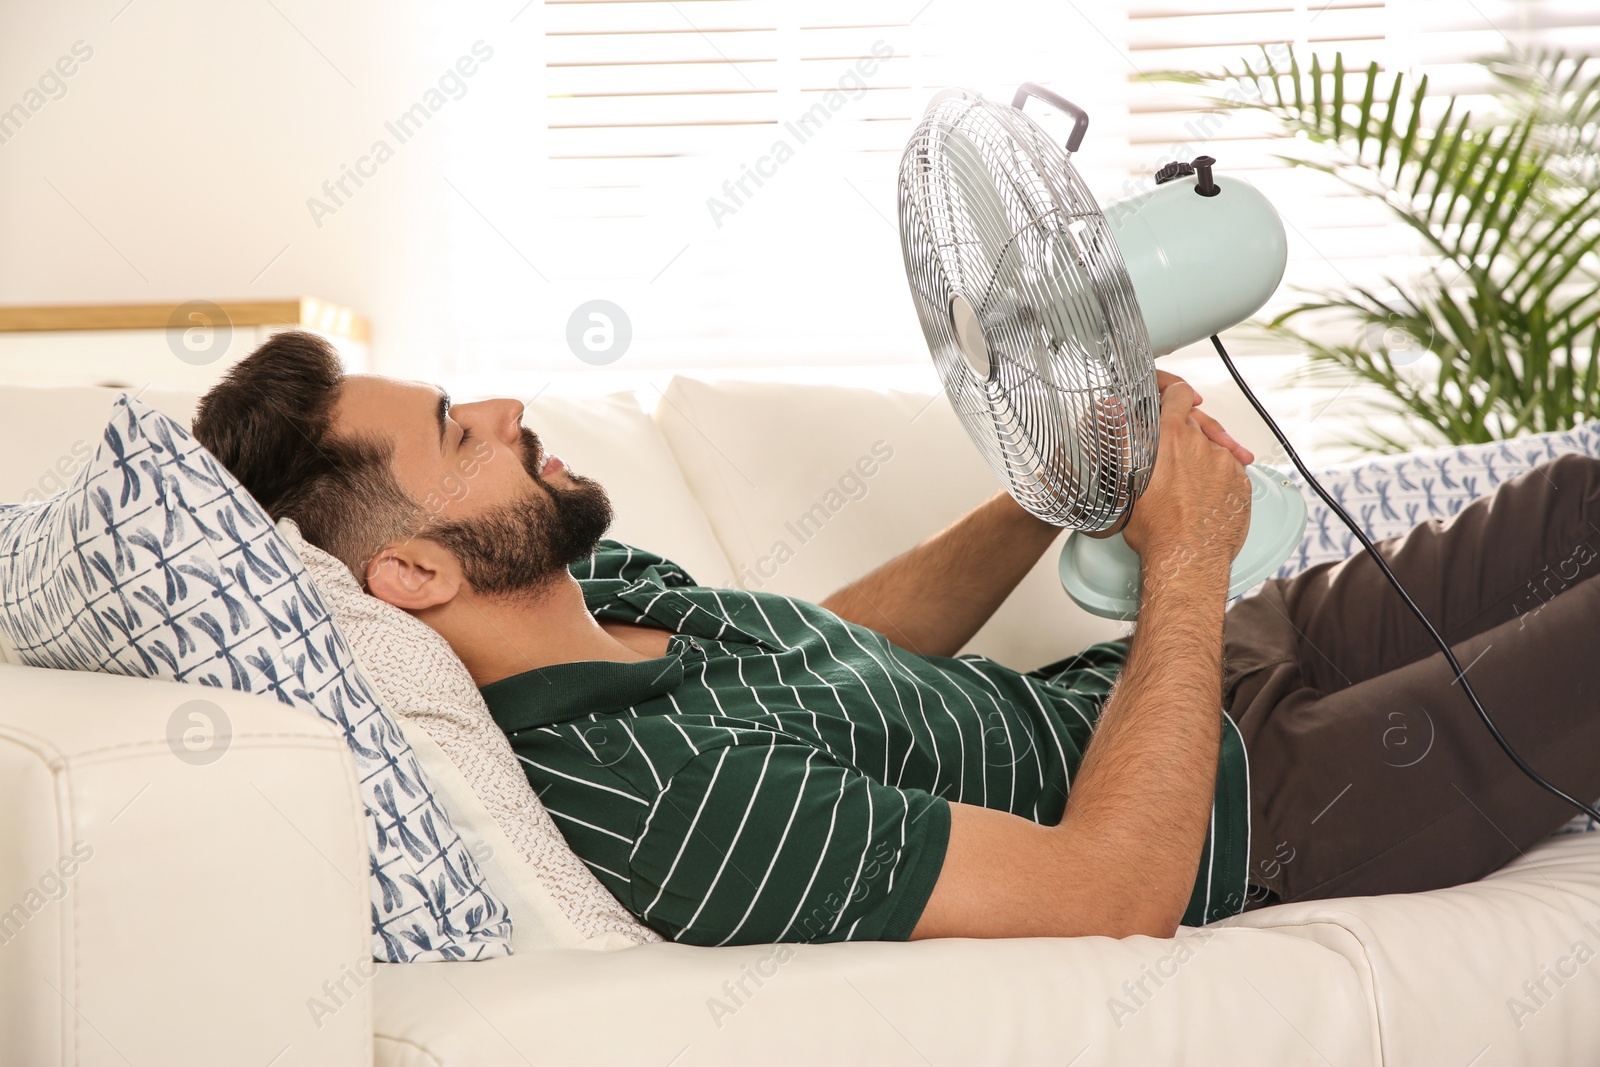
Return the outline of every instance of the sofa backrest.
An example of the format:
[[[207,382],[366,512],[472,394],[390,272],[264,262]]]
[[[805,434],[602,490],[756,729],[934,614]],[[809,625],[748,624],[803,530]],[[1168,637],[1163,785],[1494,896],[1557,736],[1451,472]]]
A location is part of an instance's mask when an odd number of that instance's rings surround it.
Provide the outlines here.
[[[818,600],[934,534],[1001,489],[941,394],[833,386],[675,377],[654,413],[694,494],[701,503],[742,585]],[[1067,598],[1056,575],[1060,538],[967,648],[1024,671],[1064,657],[1090,643],[1123,633],[1123,624],[1089,616]]]

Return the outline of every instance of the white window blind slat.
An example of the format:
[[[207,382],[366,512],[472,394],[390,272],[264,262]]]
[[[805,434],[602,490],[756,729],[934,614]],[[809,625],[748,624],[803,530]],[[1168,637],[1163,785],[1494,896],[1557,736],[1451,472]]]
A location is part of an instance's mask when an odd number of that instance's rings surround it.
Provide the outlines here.
[[[898,155],[929,96],[947,80],[1007,96],[1019,80],[1049,80],[1063,69],[1080,71],[1116,102],[1097,113],[1096,136],[1107,149],[1120,147],[1126,60],[1096,32],[1091,46],[1077,43],[1090,28],[1077,15],[1018,0],[1000,0],[988,11],[935,12],[921,1],[796,3],[790,0],[703,0],[693,3],[549,3],[529,8],[524,19],[542,19],[542,97],[537,146],[515,179],[488,165],[476,175],[487,202],[516,201],[507,230],[552,280],[533,284],[500,237],[463,207],[453,257],[477,283],[455,298],[464,341],[460,364],[489,374],[517,367],[556,375],[581,369],[560,338],[566,309],[597,295],[620,303],[633,319],[635,342],[626,359],[634,367],[926,360],[907,293],[893,216]],[[1019,40],[1015,27],[1032,23],[1041,31]],[[485,162],[511,154],[478,149]]]
[[[1220,10],[1203,0],[1119,0],[1093,5],[1024,0],[928,5],[923,0],[554,0],[530,5],[518,19],[519,49],[506,47],[495,93],[481,92],[452,116],[450,237],[457,367],[466,372],[550,379],[601,372],[580,363],[565,347],[565,318],[579,302],[598,297],[616,301],[632,318],[635,342],[615,371],[785,364],[923,363],[927,357],[906,290],[895,222],[895,177],[900,151],[928,99],[944,85],[965,85],[1006,100],[1021,80],[1042,81],[1090,109],[1092,128],[1076,163],[1102,201],[1143,188],[1160,163],[1207,152],[1266,191],[1290,225],[1290,284],[1308,287],[1370,281],[1418,262],[1416,241],[1390,223],[1382,206],[1278,162],[1277,126],[1258,114],[1209,114],[1196,89],[1138,81],[1135,71],[1233,67],[1263,44],[1291,41],[1304,57],[1343,50],[1352,66],[1427,71],[1436,93],[1482,94],[1490,84],[1473,57],[1518,47],[1600,41],[1600,6],[1584,0],[1235,0]],[[1061,137],[1067,124],[1031,102],[1028,110]],[[862,56],[874,61],[870,77],[850,73]]]

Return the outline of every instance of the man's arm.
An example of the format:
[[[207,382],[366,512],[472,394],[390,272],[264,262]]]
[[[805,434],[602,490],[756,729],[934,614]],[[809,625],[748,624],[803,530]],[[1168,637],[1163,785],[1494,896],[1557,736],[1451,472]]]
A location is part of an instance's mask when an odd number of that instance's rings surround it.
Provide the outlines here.
[[[901,647],[918,654],[954,656],[992,616],[1060,533],[1060,529],[1031,515],[1002,491],[925,541],[829,596],[819,604],[844,619],[877,631]],[[1250,463],[1254,457],[1212,418],[1194,410],[1191,415],[1206,437],[1229,451],[1242,463]],[[1161,389],[1183,380],[1162,370],[1156,373]]]
[[[1141,608],[1130,656],[1095,731],[1060,824],[1048,828],[1009,813],[952,803],[950,838],[942,871],[912,937],[981,936],[1173,935],[1187,906],[1208,825],[1220,746],[1222,628],[1230,566],[1248,527],[1249,486],[1233,454],[1210,441],[1191,414],[1191,390],[1180,384],[1163,394],[1162,441],[1150,489],[1136,507],[1125,534],[1142,559]]]

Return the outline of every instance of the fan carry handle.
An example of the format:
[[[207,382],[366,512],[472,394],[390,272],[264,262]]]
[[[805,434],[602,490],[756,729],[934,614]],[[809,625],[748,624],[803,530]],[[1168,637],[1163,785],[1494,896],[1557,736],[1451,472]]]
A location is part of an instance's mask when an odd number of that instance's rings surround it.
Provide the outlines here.
[[[1036,83],[1028,82],[1019,86],[1014,96],[1011,107],[1019,110],[1023,109],[1026,99],[1030,96],[1037,97],[1070,117],[1073,121],[1073,128],[1065,143],[1066,152],[1077,153],[1086,131],[1089,120],[1087,114],[1083,109],[1056,93]]]

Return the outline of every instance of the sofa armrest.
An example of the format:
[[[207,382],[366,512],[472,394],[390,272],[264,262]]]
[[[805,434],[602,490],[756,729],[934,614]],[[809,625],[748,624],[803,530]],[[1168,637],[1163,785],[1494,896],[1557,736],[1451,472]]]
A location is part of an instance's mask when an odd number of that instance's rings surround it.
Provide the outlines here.
[[[337,731],[317,717],[261,696],[133,678],[0,664],[0,1062],[36,1064],[366,1064],[371,1062],[370,909],[363,809],[349,753]]]

